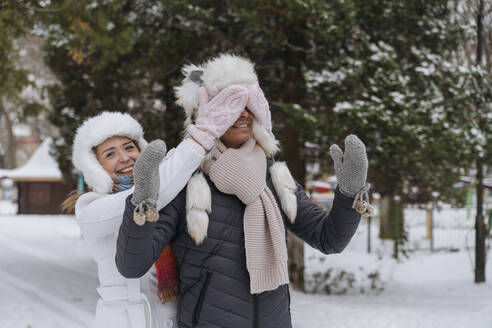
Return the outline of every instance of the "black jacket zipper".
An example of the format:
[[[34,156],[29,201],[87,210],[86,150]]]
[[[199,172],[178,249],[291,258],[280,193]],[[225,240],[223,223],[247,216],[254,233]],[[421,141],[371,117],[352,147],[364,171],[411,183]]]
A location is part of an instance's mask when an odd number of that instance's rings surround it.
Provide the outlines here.
[[[208,287],[209,282],[211,277],[211,273],[207,271],[204,283],[200,293],[194,313],[193,318],[193,326],[194,328],[197,324],[199,320],[203,304]]]
[[[255,294],[253,294],[253,323],[252,327],[254,328],[258,328],[258,304],[257,295]]]

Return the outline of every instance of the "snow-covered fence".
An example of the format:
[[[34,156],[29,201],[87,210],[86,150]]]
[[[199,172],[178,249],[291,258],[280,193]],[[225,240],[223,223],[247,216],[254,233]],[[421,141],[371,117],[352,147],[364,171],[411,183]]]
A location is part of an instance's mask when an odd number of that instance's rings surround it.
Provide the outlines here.
[[[455,254],[467,264],[471,278],[473,274],[475,209],[471,208],[453,208],[448,205],[441,205],[440,210],[434,209],[433,215],[434,253],[431,252],[430,239],[428,235],[427,218],[426,210],[415,207],[408,207],[404,210],[405,228],[408,239],[403,246],[407,257],[401,256],[399,262],[393,258],[393,240],[379,240],[379,223],[377,218],[373,219],[371,231],[372,252],[367,254],[368,223],[367,219],[362,220],[356,233],[351,242],[342,254],[326,256],[306,245],[305,250],[305,278],[307,291],[316,293],[339,294],[379,294],[386,288],[386,284],[393,279],[394,272],[398,265],[410,261],[419,263],[419,259],[435,256],[449,256],[446,254]]]
[[[435,251],[455,251],[472,248],[474,244],[474,237],[473,233],[474,229],[476,211],[471,208],[453,208],[448,205],[444,205],[437,209],[433,209],[433,244]],[[430,250],[430,239],[428,235],[427,218],[426,210],[415,207],[405,208],[405,229],[408,234],[408,241],[405,248],[410,251]]]

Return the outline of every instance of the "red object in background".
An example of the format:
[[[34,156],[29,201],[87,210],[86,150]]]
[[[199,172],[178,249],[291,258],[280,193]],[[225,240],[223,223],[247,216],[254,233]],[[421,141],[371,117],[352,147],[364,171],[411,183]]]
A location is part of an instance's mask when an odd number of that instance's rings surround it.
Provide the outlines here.
[[[483,180],[483,185],[485,189],[487,189],[492,190],[492,178],[487,178]]]
[[[311,186],[312,186],[314,192],[319,193],[327,193],[332,191],[333,190],[332,185],[333,184],[321,181],[313,181]]]

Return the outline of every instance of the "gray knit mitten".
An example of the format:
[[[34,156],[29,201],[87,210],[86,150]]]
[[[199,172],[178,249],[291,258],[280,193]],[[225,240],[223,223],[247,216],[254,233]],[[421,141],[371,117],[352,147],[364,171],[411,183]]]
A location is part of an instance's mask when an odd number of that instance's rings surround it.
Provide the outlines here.
[[[134,220],[136,224],[143,225],[146,221],[153,222],[157,221],[158,217],[158,212],[156,208],[156,204],[159,188],[159,166],[163,159],[166,153],[166,144],[161,140],[154,140],[143,150],[135,163],[133,170],[134,178],[134,183],[135,189],[131,200],[132,204],[136,206],[134,210]]]
[[[374,211],[372,207],[369,203],[368,191],[371,185],[366,182],[368,166],[368,162],[365,145],[356,135],[350,135],[345,138],[345,153],[343,153],[339,146],[334,143],[330,148],[330,153],[335,165],[335,169],[340,191],[347,196],[354,197],[353,208],[358,212],[365,216],[372,216]]]

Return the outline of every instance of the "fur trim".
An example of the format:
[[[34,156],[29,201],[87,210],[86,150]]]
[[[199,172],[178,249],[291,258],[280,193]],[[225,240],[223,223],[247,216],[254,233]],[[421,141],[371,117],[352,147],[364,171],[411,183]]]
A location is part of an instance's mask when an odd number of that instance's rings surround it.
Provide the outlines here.
[[[214,58],[206,63],[206,67],[202,78],[210,98],[213,97],[226,87],[233,84],[247,86],[258,81],[258,80],[253,63],[246,58],[229,54],[222,54],[215,58]]]
[[[188,233],[193,240],[194,240],[197,245],[200,245],[204,241],[207,236],[209,218],[207,212],[195,209],[191,209],[191,210],[187,212],[187,217],[186,217],[188,228]]]
[[[271,166],[270,171],[271,176],[274,187],[280,199],[281,204],[282,208],[286,214],[289,219],[291,223],[294,223],[296,217],[297,211],[297,198],[295,194],[297,187],[295,182],[285,162],[276,162]]]
[[[183,67],[182,72],[185,78],[180,86],[175,87],[175,94],[177,99],[176,103],[184,108],[187,119],[191,120],[193,116],[195,111],[199,107],[198,96],[198,89],[200,86],[199,84],[189,78],[192,71],[204,71],[204,67],[190,64]]]
[[[278,141],[275,137],[272,132],[268,132],[266,128],[255,119],[253,122],[253,129],[252,133],[253,137],[263,149],[267,157],[273,157],[279,150]]]
[[[93,148],[113,136],[124,136],[134,140],[137,144],[141,151],[147,146],[147,142],[143,138],[143,130],[140,124],[133,118],[129,114],[117,112],[105,112],[85,120],[77,130],[74,141],[72,151],[72,162],[76,169],[82,172],[85,180],[86,184],[96,192],[106,194],[112,192],[113,181],[110,176],[99,163],[93,150]]]
[[[186,208],[187,213],[186,218],[187,222],[188,232],[197,245],[201,244],[207,235],[209,220],[208,214],[211,213],[211,193],[210,188],[202,172],[196,172],[190,179],[187,185]]]

